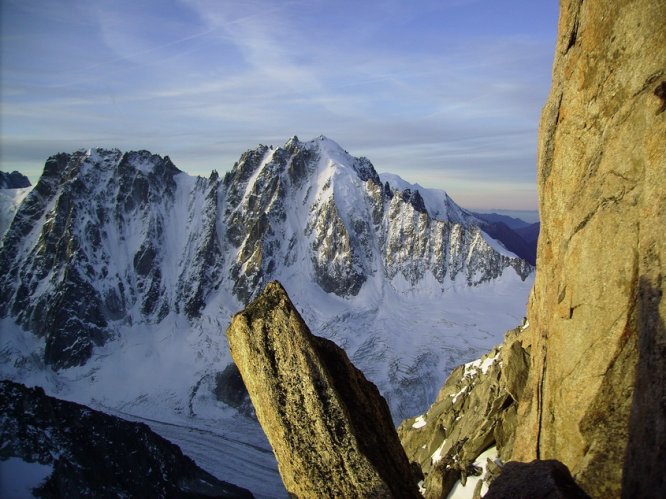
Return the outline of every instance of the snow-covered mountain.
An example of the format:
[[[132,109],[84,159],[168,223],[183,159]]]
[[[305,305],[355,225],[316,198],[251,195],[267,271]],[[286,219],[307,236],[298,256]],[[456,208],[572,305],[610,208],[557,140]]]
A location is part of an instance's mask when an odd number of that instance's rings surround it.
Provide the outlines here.
[[[500,340],[505,330],[519,323],[532,280],[532,268],[482,231],[475,216],[457,206],[445,193],[409,185],[397,176],[379,176],[368,159],[353,157],[325,136],[303,143],[295,137],[279,148],[265,146],[246,152],[223,179],[214,171],[208,179],[184,174],[168,158],[141,152],[96,149],[52,156],[39,182],[20,204],[0,246],[0,376],[43,386],[49,393],[139,418],[150,419],[167,434],[177,427],[216,432],[245,450],[235,449],[209,465],[215,475],[267,496],[275,486],[275,470],[257,425],[215,397],[230,362],[224,334],[230,318],[271,280],[280,279],[314,333],[335,340],[386,396],[396,421],[424,410],[431,403],[446,374],[458,363],[471,360]],[[175,432],[186,453],[188,444],[183,432]]]

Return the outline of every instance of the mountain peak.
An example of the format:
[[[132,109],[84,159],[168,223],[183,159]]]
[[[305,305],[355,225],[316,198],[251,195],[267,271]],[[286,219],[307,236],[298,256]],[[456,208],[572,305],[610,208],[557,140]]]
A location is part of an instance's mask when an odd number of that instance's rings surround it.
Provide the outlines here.
[[[10,173],[0,171],[0,189],[15,189],[31,187],[30,180],[24,175],[17,171],[13,171]]]
[[[369,180],[378,185],[380,184],[379,176],[369,159],[365,157],[355,157],[333,140],[323,135],[321,135],[314,139],[306,143],[319,151],[320,158],[324,158],[328,162],[328,166],[338,169],[343,169],[351,168],[361,180],[365,181]]]

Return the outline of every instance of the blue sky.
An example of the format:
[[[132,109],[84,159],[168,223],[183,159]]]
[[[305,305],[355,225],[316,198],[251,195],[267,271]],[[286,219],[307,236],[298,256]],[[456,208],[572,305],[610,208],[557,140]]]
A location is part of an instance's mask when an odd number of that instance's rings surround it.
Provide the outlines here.
[[[538,117],[549,88],[557,20],[557,0],[388,0],[384,1],[154,0],[1,0],[0,87],[0,170],[19,169],[36,181],[48,155],[96,146],[147,150],[170,157],[182,171],[207,176],[212,169],[229,170],[242,152],[260,143],[281,145],[293,134],[306,141],[324,133],[354,155],[366,155],[379,171],[394,172],[409,181],[447,190],[458,203],[470,208],[536,209],[535,165]]]

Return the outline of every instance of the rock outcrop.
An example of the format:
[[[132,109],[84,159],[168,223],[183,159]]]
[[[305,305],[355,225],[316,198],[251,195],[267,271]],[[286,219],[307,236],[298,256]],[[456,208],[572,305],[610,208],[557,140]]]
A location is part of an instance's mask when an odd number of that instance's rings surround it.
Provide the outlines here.
[[[524,335],[519,328],[508,332],[504,343],[480,359],[458,367],[448,377],[435,402],[424,415],[404,421],[397,430],[409,459],[419,465],[425,476],[423,487],[426,498],[446,498],[458,479],[464,481],[470,476],[480,475],[480,469],[473,465],[482,452],[493,446],[497,448],[498,457],[505,461],[509,459],[515,434],[517,400],[521,397],[529,369],[529,354],[523,347],[521,340]]]
[[[623,494],[640,497],[666,494],[662,463],[666,455],[666,409],[663,404],[666,378],[665,290],[666,228],[666,116],[658,90],[666,79],[666,3],[662,1],[636,0],[626,2],[567,0],[560,2],[560,18],[551,92],[543,112],[539,135],[538,180],[542,226],[538,247],[538,271],[528,311],[532,364],[524,398],[520,402],[513,458],[520,460],[557,459],[566,464],[582,487],[593,497],[611,497]]]
[[[23,385],[9,381],[0,381],[0,397],[2,412],[0,419],[0,460],[16,458],[28,463],[37,463],[51,467],[52,471],[35,492],[38,497],[212,497],[251,498],[251,494],[246,490],[217,479],[200,468],[175,445],[154,433],[146,424],[131,422],[70,402],[47,396],[41,388],[28,388]]]
[[[633,0],[628,2],[563,0],[561,10],[551,93],[544,109],[540,128],[538,177],[542,225],[538,243],[537,274],[528,309],[528,320],[520,334],[510,334],[499,352],[505,353],[510,345],[525,353],[491,367],[478,379],[469,377],[466,367],[453,372],[435,405],[420,419],[409,420],[400,428],[409,458],[420,463],[426,474],[426,496],[437,497],[457,473],[463,477],[484,446],[496,445],[502,460],[557,460],[566,465],[586,493],[594,497],[666,497],[666,480],[662,471],[666,456],[666,331],[665,326],[666,202],[666,112],[666,2]],[[520,389],[508,397],[502,380],[506,372],[520,373]],[[434,459],[448,459],[448,466],[433,466]]]
[[[376,388],[352,365],[344,351],[328,340],[313,336],[280,284],[272,281],[257,299],[234,317],[227,333],[231,354],[240,371],[255,408],[257,416],[272,446],[278,461],[281,476],[288,491],[298,497],[419,497],[409,464],[395,432],[387,405]]]
[[[488,492],[483,499],[531,499],[538,498],[561,499],[589,499],[588,495],[583,491],[573,479],[567,467],[558,461],[552,460],[536,460],[529,463],[524,463],[512,461],[503,466],[499,475],[493,480]]]

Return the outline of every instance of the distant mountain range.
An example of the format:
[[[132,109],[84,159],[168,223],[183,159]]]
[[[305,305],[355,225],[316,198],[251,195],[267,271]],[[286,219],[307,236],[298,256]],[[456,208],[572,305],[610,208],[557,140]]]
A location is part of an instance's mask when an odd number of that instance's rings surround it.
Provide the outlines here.
[[[92,149],[49,157],[39,182],[15,208],[2,214],[8,221],[0,245],[0,376],[43,387],[50,394],[140,418],[200,457],[198,463],[219,478],[262,493],[279,487],[274,462],[256,422],[242,415],[252,411],[234,387],[237,383],[223,334],[232,316],[274,279],[281,281],[314,333],[334,340],[381,390],[396,422],[424,410],[432,401],[446,374],[457,364],[474,358],[501,340],[504,331],[520,323],[533,277],[533,266],[510,250],[516,233],[495,230],[496,225],[458,206],[445,192],[412,185],[393,175],[378,175],[368,158],[355,158],[326,136],[304,142],[293,136],[283,147],[260,146],[243,154],[226,176],[192,177],[180,171],[168,158],[145,152]],[[211,441],[211,427],[236,443],[234,451],[202,451],[198,435]],[[195,428],[194,434],[174,428]]]
[[[536,266],[536,250],[540,226],[539,222],[533,223],[529,223],[517,218],[495,213],[473,213],[479,218],[487,223],[481,225],[484,231],[494,238],[500,240],[509,251],[511,251],[531,264]]]
[[[381,174],[380,179],[391,186],[402,191],[418,192],[428,210],[429,215],[435,219],[442,216],[464,223],[464,220],[470,221],[481,227],[483,231],[494,239],[502,243],[503,247],[531,264],[536,266],[536,247],[538,238],[540,223],[529,223],[519,218],[497,213],[482,213],[462,209],[443,191],[436,189],[429,189],[417,184],[410,184],[395,174]]]

